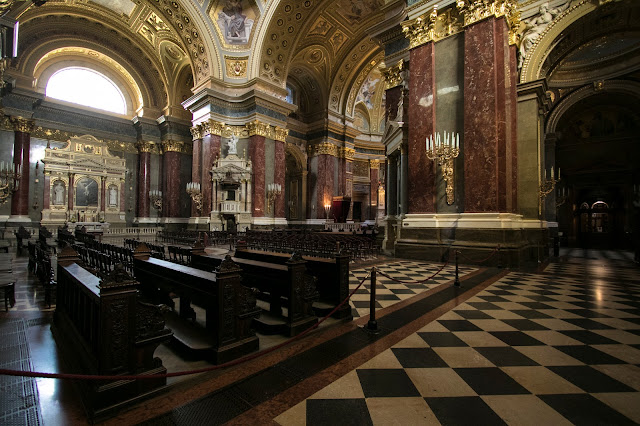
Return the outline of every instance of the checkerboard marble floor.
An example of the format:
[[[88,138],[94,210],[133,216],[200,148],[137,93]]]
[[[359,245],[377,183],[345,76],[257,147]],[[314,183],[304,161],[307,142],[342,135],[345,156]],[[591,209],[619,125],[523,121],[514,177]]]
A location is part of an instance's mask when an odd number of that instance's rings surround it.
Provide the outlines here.
[[[423,292],[430,290],[444,283],[450,282],[455,279],[455,265],[448,265],[442,268],[442,264],[429,263],[405,260],[392,262],[376,266],[377,270],[376,289],[376,311],[412,297]],[[350,299],[353,317],[357,318],[370,314],[370,306],[371,283],[368,278]],[[350,291],[354,290],[362,280],[370,274],[371,267],[350,270]],[[459,266],[459,278],[478,269],[467,266]]]
[[[611,265],[600,263],[578,265],[569,263],[548,266],[544,274],[510,273],[474,296],[275,418],[281,425],[441,424],[445,425],[554,424],[640,424],[640,286],[637,266],[632,264],[607,270]],[[610,280],[612,276],[630,278]],[[593,272],[601,267],[601,275]]]

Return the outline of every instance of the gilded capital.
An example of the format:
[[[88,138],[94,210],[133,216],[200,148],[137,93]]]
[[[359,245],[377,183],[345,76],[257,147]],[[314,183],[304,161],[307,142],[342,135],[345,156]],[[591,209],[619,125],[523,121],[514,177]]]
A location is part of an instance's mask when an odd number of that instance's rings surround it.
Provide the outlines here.
[[[12,121],[14,131],[25,133],[30,133],[34,132],[35,124],[34,120],[26,119],[22,117],[11,117],[11,123]]]
[[[410,48],[414,48],[427,43],[436,39],[436,24],[438,17],[437,6],[434,6],[434,8],[428,16],[426,14],[419,17],[414,20],[402,23],[403,32],[410,41]]]
[[[214,120],[213,119],[209,119],[206,124],[206,129],[204,133],[204,135],[214,135],[221,136],[225,127],[225,124]]]
[[[380,167],[380,160],[374,159],[372,160],[370,160],[370,168],[373,169],[379,169]]]
[[[275,135],[274,140],[285,142],[286,141],[286,137],[288,134],[288,129],[275,126]]]
[[[518,11],[517,0],[495,0],[491,1],[467,0],[457,0],[456,7],[460,13],[464,18],[464,25],[465,27],[490,17],[505,17],[509,28],[509,44],[516,44],[517,40],[517,31],[520,24],[520,12]]]
[[[335,157],[339,157],[339,152],[340,148],[335,145],[325,142],[320,144],[314,145],[309,145],[308,150],[309,156],[326,155],[330,155]]]
[[[182,152],[184,146],[184,142],[180,141],[170,140],[170,139],[162,142],[162,150],[164,153],[169,152],[178,152],[178,153]]]
[[[143,140],[136,142],[136,149],[137,147],[139,153],[150,152],[152,152],[154,147],[154,143],[150,141],[141,141]]]
[[[250,136],[258,135],[267,138],[273,138],[271,126],[265,123],[255,120],[257,121],[247,123],[246,128],[249,135]]]
[[[386,68],[382,69],[382,74],[385,81],[385,88],[388,89],[401,85],[405,85],[409,82],[405,81],[406,77],[406,71],[405,73],[406,66],[403,60],[400,60],[396,65]]]
[[[190,129],[192,136],[193,140],[203,139],[203,129],[202,125],[197,125]]]
[[[343,147],[345,148],[340,148],[340,157],[349,160],[353,160],[355,157],[355,149],[347,147]]]

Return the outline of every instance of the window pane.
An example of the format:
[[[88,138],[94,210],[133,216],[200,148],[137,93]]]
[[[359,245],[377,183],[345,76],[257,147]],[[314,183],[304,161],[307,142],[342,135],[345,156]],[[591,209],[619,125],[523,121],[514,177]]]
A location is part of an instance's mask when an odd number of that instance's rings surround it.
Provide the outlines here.
[[[79,104],[120,114],[126,114],[126,103],[122,93],[113,82],[100,73],[89,69],[72,67],[63,69],[52,75],[47,84],[46,93],[48,97]]]

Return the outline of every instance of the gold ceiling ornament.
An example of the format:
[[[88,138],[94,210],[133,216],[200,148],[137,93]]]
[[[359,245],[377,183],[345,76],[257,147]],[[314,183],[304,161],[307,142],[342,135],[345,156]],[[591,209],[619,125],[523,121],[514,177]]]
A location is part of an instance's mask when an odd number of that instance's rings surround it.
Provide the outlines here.
[[[334,157],[339,157],[339,150],[340,148],[330,143],[324,142],[322,143],[308,146],[307,150],[310,157],[321,155],[330,155]]]
[[[139,153],[151,153],[154,149],[154,142],[150,141],[139,140],[135,145],[138,150]]]
[[[24,117],[17,117],[11,117],[11,122],[13,126],[13,130],[18,132],[27,133],[33,133],[35,126],[34,120],[22,118]]]
[[[184,146],[184,142],[170,139],[169,139],[162,141],[162,151],[163,153],[170,152],[177,152],[179,153],[183,151]]]
[[[402,72],[407,68],[404,62],[402,59],[397,62],[397,64],[387,68],[382,68],[381,70],[385,83],[385,88],[388,89],[404,84],[406,84],[405,79],[405,73]]]
[[[247,77],[248,57],[231,57],[225,55],[225,59],[226,73],[227,77],[231,78],[235,78],[239,79]]]
[[[509,28],[509,44],[516,44],[517,40],[517,31],[520,24],[520,13],[518,9],[518,4],[517,0],[456,0],[456,7],[460,14],[464,16],[464,25],[465,27],[490,17],[505,17]]]

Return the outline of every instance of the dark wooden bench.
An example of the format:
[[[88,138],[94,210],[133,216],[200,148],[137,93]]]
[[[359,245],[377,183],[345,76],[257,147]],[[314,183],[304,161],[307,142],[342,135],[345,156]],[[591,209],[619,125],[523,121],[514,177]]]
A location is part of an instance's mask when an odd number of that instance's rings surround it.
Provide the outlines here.
[[[143,303],[139,299],[137,282],[132,279],[121,266],[109,276],[102,280],[83,268],[75,250],[66,246],[58,256],[58,273],[57,302],[52,329],[57,344],[67,365],[73,373],[101,375],[150,375],[167,373],[160,359],[154,357],[154,352],[160,344],[169,340],[172,332],[165,328],[161,307]],[[166,377],[138,380],[78,381],[85,406],[92,420],[96,421],[140,400],[152,396],[166,386]]]
[[[242,270],[242,281],[244,285],[260,290],[269,304],[269,312],[274,318],[269,320],[266,316],[255,321],[261,332],[274,334],[279,332],[289,336],[296,335],[314,325],[318,319],[313,310],[313,303],[318,297],[314,278],[306,273],[306,261],[299,256],[292,256],[283,264],[278,264],[238,258],[231,258]],[[224,257],[216,255],[207,255],[201,247],[193,250],[191,258],[191,265],[196,268],[208,271],[218,268]]]
[[[15,233],[17,245],[17,251],[18,255],[21,255],[25,244],[25,241],[27,241],[31,238],[31,234],[24,226],[20,226],[16,232]]]
[[[349,296],[349,254],[335,253],[333,258],[329,258],[309,256],[301,256],[306,262],[307,273],[317,278],[317,289],[319,293],[319,302],[314,305],[319,315],[326,315]],[[235,250],[235,258],[253,260],[280,264],[285,265],[291,256],[285,253],[261,251],[239,247]],[[331,316],[341,319],[352,319],[352,311],[348,302]]]
[[[260,310],[256,305],[256,300],[251,290],[241,284],[241,269],[229,258],[223,259],[216,265],[215,272],[208,272],[191,267],[151,257],[151,253],[145,244],[141,243],[134,252],[134,270],[136,278],[141,282],[141,290],[144,297],[154,302],[166,300],[171,293],[180,296],[180,316],[186,319],[193,319],[195,312],[190,303],[195,302],[205,310],[205,328],[210,341],[210,348],[206,351],[211,361],[217,364],[226,362],[257,350],[260,344],[252,326],[253,319],[260,315]],[[183,340],[179,343],[189,346],[189,342]]]

